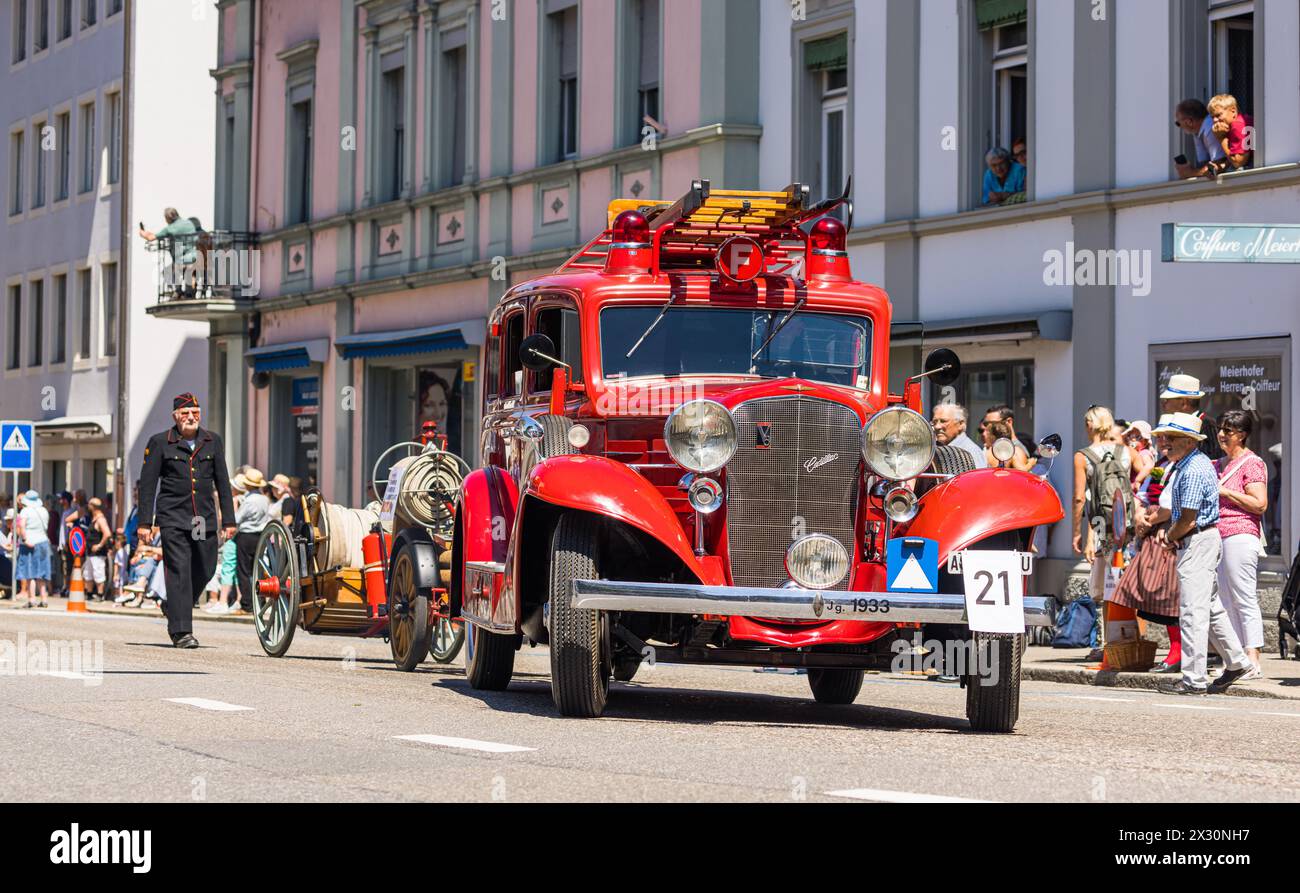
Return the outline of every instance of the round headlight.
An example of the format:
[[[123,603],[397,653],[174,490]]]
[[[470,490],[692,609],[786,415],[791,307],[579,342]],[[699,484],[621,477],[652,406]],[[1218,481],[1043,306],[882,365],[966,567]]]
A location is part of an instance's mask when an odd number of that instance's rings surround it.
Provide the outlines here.
[[[733,416],[723,405],[711,400],[699,399],[684,403],[669,416],[665,423],[664,438],[671,457],[681,466],[691,471],[706,473],[720,469],[731,459],[737,449],[737,432]]]
[[[1009,461],[1014,457],[1016,450],[1013,441],[1005,437],[1001,437],[994,441],[991,450],[994,457],[1000,462],[1005,462]]]
[[[805,589],[829,589],[842,581],[849,571],[849,557],[843,545],[831,537],[824,534],[811,534],[801,538],[791,545],[786,554],[785,567],[792,580]]]
[[[862,453],[867,466],[880,477],[892,480],[909,480],[924,472],[933,459],[934,445],[932,428],[919,413],[903,407],[892,407],[876,413],[863,429],[861,436]]]

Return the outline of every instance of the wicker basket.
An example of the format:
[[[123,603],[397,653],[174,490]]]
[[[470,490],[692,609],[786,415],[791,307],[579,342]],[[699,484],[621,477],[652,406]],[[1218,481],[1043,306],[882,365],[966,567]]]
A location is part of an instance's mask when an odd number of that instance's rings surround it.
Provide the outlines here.
[[[1107,644],[1104,651],[1105,664],[1109,669],[1119,671],[1147,671],[1154,665],[1157,648],[1156,642],[1143,638],[1136,638]]]

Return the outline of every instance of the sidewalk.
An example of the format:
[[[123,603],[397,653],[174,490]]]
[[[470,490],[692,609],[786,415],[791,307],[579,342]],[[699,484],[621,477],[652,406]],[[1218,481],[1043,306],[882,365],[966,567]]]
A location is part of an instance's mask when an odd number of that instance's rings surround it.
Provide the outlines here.
[[[111,602],[91,601],[87,600],[87,608],[90,614],[100,614],[123,615],[150,618],[162,618],[163,614],[154,602],[146,602],[144,606],[137,608],[130,608],[116,605]],[[233,616],[208,614],[199,608],[194,608],[194,617],[198,619],[236,623],[252,623],[252,615]],[[31,608],[33,613],[48,612],[67,613],[67,599],[60,597],[50,597],[48,607],[44,609]],[[12,609],[16,606],[14,600],[0,600],[0,608]]]
[[[1030,680],[1124,688],[1156,690],[1161,682],[1172,682],[1179,678],[1177,674],[1157,674],[1146,672],[1102,672],[1086,668],[1097,664],[1086,660],[1088,649],[1058,649],[1042,646],[1034,646],[1027,649],[1022,665],[1024,678]],[[1300,660],[1282,660],[1275,651],[1264,653],[1261,666],[1263,678],[1233,685],[1227,690],[1226,695],[1246,697],[1300,700]],[[1163,656],[1163,650],[1157,654],[1157,660]]]

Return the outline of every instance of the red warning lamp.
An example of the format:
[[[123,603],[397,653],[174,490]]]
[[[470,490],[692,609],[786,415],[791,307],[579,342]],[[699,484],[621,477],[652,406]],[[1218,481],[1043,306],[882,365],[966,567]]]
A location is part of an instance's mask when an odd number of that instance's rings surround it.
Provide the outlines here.
[[[615,219],[611,228],[612,241],[615,247],[646,246],[650,243],[650,231],[649,224],[646,218],[641,212],[634,210],[628,210],[619,214]]]
[[[839,281],[851,281],[851,271],[846,249],[847,241],[847,230],[844,224],[835,217],[826,216],[819,219],[812,228],[809,235],[809,249],[806,266],[808,278]]]
[[[611,243],[606,256],[605,273],[625,275],[650,273],[653,254],[649,223],[640,211],[628,210],[618,214],[610,229]]]
[[[812,248],[816,251],[831,251],[843,253],[846,249],[847,232],[843,223],[834,217],[826,216],[818,220],[811,229],[810,238]]]

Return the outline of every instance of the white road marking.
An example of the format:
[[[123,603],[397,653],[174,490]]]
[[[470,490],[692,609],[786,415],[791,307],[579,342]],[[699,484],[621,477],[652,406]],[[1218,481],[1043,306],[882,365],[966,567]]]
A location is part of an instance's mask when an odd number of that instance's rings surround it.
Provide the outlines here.
[[[249,711],[255,708],[202,698],[170,698],[165,700],[169,702],[196,707],[202,709],[227,712],[240,711]]]
[[[432,745],[453,748],[475,750],[494,753],[522,752],[536,750],[533,748],[494,742],[462,738],[422,734],[411,735],[393,736],[399,740],[410,741]]]
[[[1132,703],[1135,699],[1084,695],[1066,695],[1065,697],[1071,699],[1124,703]]]
[[[986,803],[991,801],[936,795],[872,789],[847,789],[827,792],[827,796],[833,796],[880,802],[899,803],[924,803],[928,804],[949,803]]]
[[[1172,703],[1167,703],[1156,701],[1152,701],[1153,706],[1180,709],[1219,711],[1225,711],[1230,708],[1194,704]]]

